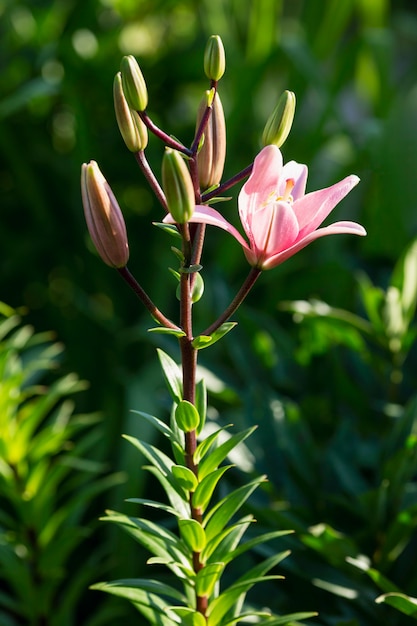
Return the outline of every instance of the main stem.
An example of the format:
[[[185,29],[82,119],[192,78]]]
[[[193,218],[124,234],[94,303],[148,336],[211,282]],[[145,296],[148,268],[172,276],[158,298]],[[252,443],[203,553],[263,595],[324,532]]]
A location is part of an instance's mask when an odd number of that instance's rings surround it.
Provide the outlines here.
[[[197,351],[193,345],[191,281],[192,275],[183,271],[180,277],[180,325],[185,335],[179,339],[181,353],[183,389],[183,399],[195,405],[196,397],[196,383]],[[197,443],[197,433],[195,429],[185,433],[185,463],[198,479],[198,465],[194,460]],[[189,267],[192,260],[192,252],[190,244],[188,225],[184,225],[182,232],[183,239],[184,267]],[[193,497],[191,491],[189,501],[191,518],[202,524],[202,510],[193,506]],[[208,596],[196,596],[196,610],[205,616],[208,606]],[[193,568],[196,574],[205,566],[201,561],[199,552],[193,552]]]

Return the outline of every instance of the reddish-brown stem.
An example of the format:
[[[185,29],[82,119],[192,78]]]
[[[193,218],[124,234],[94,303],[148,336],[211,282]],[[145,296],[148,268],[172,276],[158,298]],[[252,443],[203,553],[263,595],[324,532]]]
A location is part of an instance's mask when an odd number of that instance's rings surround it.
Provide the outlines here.
[[[179,327],[166,317],[163,314],[156,306],[144,290],[136,280],[127,267],[127,266],[121,268],[117,268],[118,272],[129,286],[139,298],[148,310],[154,319],[160,324],[166,328],[169,328],[175,330],[180,331]]]
[[[157,179],[149,165],[143,150],[135,153],[135,157],[141,169],[156,197],[166,212],[168,211],[165,195]]]
[[[207,203],[211,198],[216,197],[242,180],[251,174],[253,166],[253,163],[238,173],[215,189],[209,192],[202,194],[201,199],[202,203]]]
[[[229,305],[221,315],[217,319],[217,320],[204,330],[201,334],[207,336],[211,335],[225,322],[231,317],[247,296],[261,273],[262,270],[252,267],[248,275],[237,294]]]
[[[179,151],[188,156],[193,156],[192,151],[176,140],[171,137],[163,131],[157,126],[154,123],[148,115],[146,111],[138,112],[138,113],[144,123],[151,132],[165,143],[165,145]]]

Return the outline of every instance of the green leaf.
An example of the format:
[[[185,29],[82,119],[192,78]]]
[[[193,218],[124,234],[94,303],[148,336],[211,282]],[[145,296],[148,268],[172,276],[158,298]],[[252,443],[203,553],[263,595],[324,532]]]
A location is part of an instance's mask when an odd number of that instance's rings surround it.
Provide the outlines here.
[[[175,434],[171,428],[162,420],[154,416],[144,412],[136,410],[131,410],[131,413],[137,414],[143,418],[156,428],[165,436],[171,441],[176,440]]]
[[[316,612],[299,612],[276,617],[274,616],[269,616],[269,618],[260,623],[264,626],[294,626],[299,623],[298,620],[310,619],[308,618],[315,617],[319,614]],[[245,616],[257,616],[268,617],[268,614],[255,612],[256,613],[249,613],[245,614],[226,622],[221,626],[231,626],[236,623]]]
[[[222,444],[216,449],[208,455],[204,461],[202,461],[199,467],[199,477],[203,478],[208,474],[218,467],[221,463],[234,448],[252,434],[252,432],[258,427],[254,426],[246,430],[231,436]]]
[[[177,510],[180,516],[187,517],[189,514],[189,507],[187,494],[177,482],[176,484],[171,472],[169,479],[161,473],[159,469],[153,466],[144,466],[143,469],[145,469],[154,475],[161,484],[167,495],[172,507]]]
[[[219,580],[223,572],[224,568],[224,563],[211,563],[202,568],[197,574],[196,579],[196,594],[199,596],[211,596],[214,590],[215,585]]]
[[[182,400],[182,377],[180,368],[170,356],[160,349],[157,349],[158,355],[166,382],[169,390],[174,401],[178,403]]]
[[[283,576],[260,576],[252,579],[242,580],[230,587],[218,597],[213,599],[209,606],[207,613],[207,626],[217,626],[222,623],[221,620],[226,614],[240,598],[245,596],[248,591],[257,583],[273,580],[283,579]]]
[[[195,392],[195,405],[200,418],[199,424],[197,428],[197,435],[201,435],[200,434],[206,422],[207,404],[207,392],[204,377],[197,382]],[[193,458],[196,459],[196,453]]]
[[[180,401],[175,410],[175,419],[178,426],[183,432],[190,432],[196,430],[200,423],[200,417],[198,413],[197,409],[193,404],[185,400]]]
[[[182,541],[174,534],[164,527],[153,522],[142,518],[129,517],[115,512],[109,511],[106,517],[101,518],[103,521],[115,523],[155,556],[164,559],[170,568],[179,579],[189,579],[193,574],[192,566]]]
[[[236,547],[240,542],[244,534],[250,525],[255,521],[253,516],[249,515],[239,520],[236,524],[227,527],[220,533],[211,539],[207,544],[201,555],[201,560],[207,562],[222,562],[225,564],[234,558],[229,558],[229,554],[233,552]]]
[[[193,519],[180,519],[178,522],[181,535],[184,541],[189,548],[192,552],[201,552],[206,544],[206,539],[205,532],[201,524],[197,521]]]
[[[134,581],[126,581],[130,584],[127,586],[121,581],[106,583],[97,583],[90,588],[102,591],[131,601],[136,608],[142,613],[149,622],[161,626],[178,626],[178,622],[170,618],[167,614],[166,610],[169,604],[156,593],[151,592],[146,588],[135,588],[131,586]],[[156,583],[155,587],[160,592],[160,583],[157,581],[147,581]],[[146,579],[138,579],[138,582],[146,584]]]
[[[195,264],[187,267],[182,267],[180,268],[180,272],[186,274],[191,274],[199,272],[203,269],[203,266],[199,264]]]
[[[176,226],[168,224],[156,222],[153,222],[153,225],[157,227],[178,239],[182,241],[182,237]]]
[[[417,239],[415,239],[397,263],[392,274],[392,285],[398,288],[400,292],[403,312],[407,328],[414,317],[417,304]]]
[[[196,273],[194,277],[194,281],[192,287],[191,297],[192,303],[197,303],[201,298],[203,296],[205,287],[203,278],[201,274],[200,273]]]
[[[176,330],[176,329],[169,328],[160,326],[161,327],[155,327],[151,328],[146,332],[150,332],[174,336],[178,338],[184,336],[185,336],[185,332],[180,329]]]
[[[173,613],[177,616],[181,618],[181,625],[186,626],[206,626],[206,621],[202,614],[198,612],[193,609],[186,607],[181,607],[171,606],[167,608],[167,614]]]
[[[124,579],[108,582],[96,583],[89,588],[94,589],[98,589],[108,591],[107,587],[117,588],[118,592],[124,593],[128,595],[131,601],[143,603],[143,591],[153,594],[166,597],[185,603],[187,600],[183,593],[171,586],[158,580],[146,578],[136,578],[132,579]],[[115,595],[121,595],[118,593]]]
[[[184,466],[180,465],[172,465],[172,473],[175,479],[180,485],[184,490],[190,491],[194,491],[198,484],[198,480],[194,472],[188,468]]]
[[[198,445],[194,454],[194,463],[199,464],[202,459],[209,451],[211,447],[215,441],[223,431],[231,427],[232,423],[219,429],[201,441]]]
[[[160,502],[147,499],[139,498],[129,498],[125,500],[128,502],[138,504],[145,506],[162,510],[177,517],[181,514],[178,511],[172,507],[166,504]]]
[[[294,531],[288,530],[281,531],[274,531],[256,536],[242,544],[240,544],[234,549],[226,549],[224,554],[219,555],[216,550],[215,560],[220,560],[226,564],[230,562],[239,556],[259,545],[261,545],[277,538],[290,534]],[[213,542],[215,543],[216,537],[207,544],[202,556],[203,558],[208,551],[209,551]],[[222,540],[229,529],[226,529],[220,536]]]
[[[232,466],[224,466],[212,472],[203,478],[197,487],[193,495],[193,506],[204,512],[211,498],[215,488],[222,475]]]
[[[402,613],[411,617],[417,620],[417,598],[411,597],[405,594],[396,592],[392,592],[380,596],[374,601],[377,603],[384,603],[389,605],[393,607]]]
[[[247,499],[260,484],[265,481],[265,476],[262,476],[235,490],[229,494],[212,508],[206,516],[204,521],[207,539],[210,540],[222,531],[233,515],[237,512]]]
[[[237,322],[226,322],[220,326],[213,334],[209,336],[205,335],[201,335],[194,338],[192,344],[195,349],[202,349],[211,345],[215,343],[234,328],[237,324]]]

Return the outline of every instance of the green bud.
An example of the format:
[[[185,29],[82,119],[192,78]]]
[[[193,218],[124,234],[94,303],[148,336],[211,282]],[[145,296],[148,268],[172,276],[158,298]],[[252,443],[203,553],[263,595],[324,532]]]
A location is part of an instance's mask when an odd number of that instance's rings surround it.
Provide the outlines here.
[[[122,86],[125,97],[130,108],[136,111],[143,111],[146,109],[148,102],[148,96],[146,84],[142,73],[136,59],[131,55],[123,56],[121,63]]]
[[[217,81],[221,79],[225,71],[225,53],[223,44],[219,35],[212,35],[209,39],[206,46],[204,57],[204,70],[207,77],[211,80]]]
[[[264,146],[273,144],[279,147],[283,145],[291,129],[295,112],[296,100],[295,95],[293,92],[286,90],[281,96],[276,107],[266,123],[263,133],[262,142]]]
[[[219,94],[216,92],[213,99],[213,89],[206,92],[200,104],[197,116],[197,121],[196,128],[198,129],[202,118],[208,106],[211,107],[212,111],[204,132],[204,140],[197,156],[197,162],[200,186],[204,190],[220,183],[223,173],[226,154],[226,133],[225,118],[223,109]]]
[[[162,181],[167,203],[167,207],[173,218],[179,224],[185,223],[189,221],[193,214],[195,205],[195,199],[194,190],[190,173],[186,164],[183,158],[179,152],[166,147],[162,163]]]
[[[82,202],[88,229],[92,240],[102,260],[109,266],[119,268],[126,266],[129,256],[129,249],[125,224],[121,210],[113,193],[95,161],[82,164],[81,181]]]
[[[182,431],[186,432],[190,432],[194,430],[199,426],[200,422],[200,418],[198,412],[196,408],[193,404],[186,400],[182,400],[177,406],[175,410],[175,420],[178,426]]]
[[[146,148],[148,141],[148,134],[147,129],[137,112],[130,108],[126,100],[123,90],[121,73],[120,72],[115,76],[113,88],[114,104],[116,117],[120,132],[127,147],[132,152],[137,152]]]

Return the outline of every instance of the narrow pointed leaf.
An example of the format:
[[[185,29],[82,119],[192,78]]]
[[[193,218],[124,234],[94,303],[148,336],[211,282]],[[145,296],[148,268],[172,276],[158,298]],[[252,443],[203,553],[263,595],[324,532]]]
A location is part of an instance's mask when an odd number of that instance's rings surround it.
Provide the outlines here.
[[[235,490],[219,502],[210,510],[205,519],[205,527],[208,540],[211,540],[216,534],[220,533],[230,520],[234,514],[238,511],[252,493],[265,479],[264,475]]]
[[[196,392],[195,405],[200,418],[200,421],[197,430],[197,436],[201,433],[206,421],[207,405],[207,392],[204,377],[197,382],[196,387]]]
[[[172,606],[166,609],[168,614],[172,613],[176,616],[181,617],[181,626],[206,626],[206,621],[202,614],[198,612],[193,609],[185,607],[180,607]]]
[[[184,540],[186,544],[192,552],[201,552],[206,544],[206,539],[205,532],[201,524],[197,521],[193,519],[180,519],[178,523],[181,535]]]
[[[202,335],[198,336],[193,340],[192,344],[195,349],[202,349],[214,344],[234,328],[237,324],[237,322],[226,322],[219,327],[212,335]]]
[[[180,337],[185,336],[185,332],[180,329],[177,330],[175,329],[174,329],[161,326],[157,327],[153,327],[148,329],[148,332],[156,333],[175,336],[175,337],[179,338]]]
[[[377,603],[384,603],[389,605],[393,607],[402,613],[411,617],[417,619],[417,598],[411,597],[403,593],[393,592],[379,596],[375,601]]]
[[[122,598],[130,600],[134,605],[150,623],[158,624],[160,626],[178,626],[178,624],[166,614],[166,609],[169,604],[158,595],[145,590],[133,589],[115,584],[111,583],[99,583],[91,588],[100,590]]]
[[[250,436],[257,426],[255,426],[233,435],[207,456],[201,463],[199,467],[199,476],[203,478],[218,467],[232,450],[240,443]]]
[[[205,438],[198,445],[194,454],[194,462],[198,465],[200,462],[209,451],[211,447],[215,441],[223,431],[233,426],[230,424],[221,428]]]
[[[211,596],[214,590],[215,585],[219,580],[221,576],[224,569],[224,563],[211,563],[202,568],[197,574],[196,579],[196,594],[199,596]]]
[[[271,580],[275,580],[282,579],[282,576],[261,576],[254,578],[239,582],[233,585],[210,603],[207,613],[207,626],[217,626],[222,623],[222,619],[243,594],[244,597],[248,591],[257,583],[264,582]]]
[[[195,491],[193,497],[193,506],[204,511],[209,503],[215,488],[222,475],[232,466],[224,466],[214,471],[208,475],[200,482]]]
[[[165,379],[172,397],[175,402],[180,402],[182,398],[182,381],[180,368],[170,356],[160,349],[157,350],[157,351]]]

